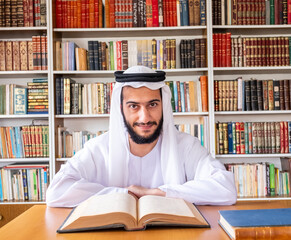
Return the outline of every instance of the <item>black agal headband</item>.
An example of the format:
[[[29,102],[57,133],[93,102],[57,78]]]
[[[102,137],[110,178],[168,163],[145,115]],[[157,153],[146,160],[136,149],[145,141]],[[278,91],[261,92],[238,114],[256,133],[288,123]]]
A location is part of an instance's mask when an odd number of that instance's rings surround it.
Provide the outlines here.
[[[159,82],[165,80],[165,72],[163,71],[157,71],[154,73],[129,73],[125,74],[124,71],[115,71],[114,73],[116,80],[116,82]]]

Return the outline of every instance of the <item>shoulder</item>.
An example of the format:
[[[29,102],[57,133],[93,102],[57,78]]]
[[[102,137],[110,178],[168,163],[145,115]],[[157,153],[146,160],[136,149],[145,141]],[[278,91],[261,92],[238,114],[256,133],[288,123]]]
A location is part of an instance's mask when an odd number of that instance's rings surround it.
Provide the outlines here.
[[[204,147],[202,146],[200,141],[198,138],[186,133],[182,132],[178,132],[177,137],[177,141],[180,152],[184,152],[186,154],[191,154],[195,153],[195,156],[202,155],[206,155],[208,154],[208,150]]]

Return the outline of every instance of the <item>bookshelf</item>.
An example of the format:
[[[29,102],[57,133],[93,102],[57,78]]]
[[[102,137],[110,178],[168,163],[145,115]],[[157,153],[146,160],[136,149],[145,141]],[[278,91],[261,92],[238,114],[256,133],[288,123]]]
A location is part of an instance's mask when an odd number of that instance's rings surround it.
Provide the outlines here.
[[[288,66],[270,66],[248,67],[214,67],[210,70],[213,71],[213,80],[221,81],[228,80],[234,80],[241,76],[244,81],[252,78],[260,80],[275,79],[277,80],[290,79],[291,66],[288,63]],[[212,27],[213,33],[223,33],[230,32],[232,38],[241,37],[253,38],[278,37],[290,37],[289,30],[291,25],[282,24],[270,25],[231,25],[224,24],[220,25],[213,25]],[[214,123],[237,122],[275,122],[290,121],[290,110],[278,110],[258,111],[214,111]],[[216,151],[215,157],[219,159],[226,164],[236,163],[239,164],[246,164],[269,163],[274,164],[276,168],[281,168],[280,158],[290,158],[291,154],[290,151],[284,153],[262,154],[220,154]],[[272,200],[281,198],[290,200],[290,196],[282,195],[283,196],[269,197],[241,197],[238,199],[243,201],[247,200],[268,199]],[[264,4],[270,3],[270,1],[264,1]],[[219,144],[218,141],[216,146]]]
[[[21,42],[25,41],[28,52],[29,42],[33,41],[33,36],[46,36],[48,45],[45,48],[45,41],[43,41],[43,51],[44,55],[50,49],[49,45],[50,37],[50,26],[47,24],[50,18],[49,14],[45,14],[50,10],[50,2],[45,0],[46,1],[40,1],[29,10],[33,11],[34,7],[39,9],[34,11],[30,19],[28,11],[22,18],[21,14],[16,16],[20,25],[12,27],[6,24],[9,24],[2,19],[4,15],[1,8],[1,22],[0,33],[0,41],[4,42],[4,44],[9,41],[19,43],[19,49],[21,52]],[[50,78],[50,68],[48,67],[52,54],[46,54],[46,64],[43,64],[42,70],[37,70],[29,67],[29,53],[27,53],[27,64],[24,68],[22,65],[19,69],[13,66],[13,70],[3,69],[1,67],[0,76],[0,85],[14,84],[17,86],[27,87],[27,84],[32,82],[33,79],[37,79]],[[0,126],[5,128],[12,127],[15,129],[20,126],[31,126],[33,122],[46,123],[49,127],[50,117],[49,113],[43,114],[25,114],[17,115],[12,112],[0,115]],[[15,198],[10,195],[12,193],[7,193],[13,200],[4,201],[0,201],[0,206],[4,222],[2,221],[1,225],[12,219],[25,210],[34,204],[40,204],[44,202],[43,200],[38,200],[30,198],[24,201],[20,199]],[[51,162],[50,153],[49,156],[41,157],[38,155],[34,157],[28,157],[24,154],[22,157],[12,158],[1,157],[0,162],[1,168],[11,164],[37,166],[35,165],[49,166]],[[9,171],[13,176],[17,172],[12,173],[13,170],[8,170],[7,168],[6,175]],[[22,60],[20,51],[19,58],[19,62]],[[23,5],[17,6],[23,10]],[[4,9],[7,7],[3,4],[4,5],[0,7]],[[13,54],[13,65],[16,58],[15,59]],[[49,139],[49,133],[45,134]],[[48,88],[50,88],[50,83],[48,83]],[[5,55],[4,57],[5,61],[7,60]],[[26,174],[30,173],[28,169]],[[37,172],[39,170],[32,170],[33,171]],[[39,12],[41,8],[42,13]]]
[[[206,1],[206,16],[207,22],[206,26],[161,27],[109,28],[56,28],[55,12],[56,0],[47,0],[47,27],[0,27],[1,40],[17,40],[30,39],[35,34],[47,33],[48,41],[48,70],[34,71],[0,71],[0,78],[1,84],[15,83],[23,85],[35,78],[48,77],[49,114],[23,115],[0,115],[1,126],[16,126],[31,123],[33,119],[48,120],[49,124],[49,157],[38,159],[32,158],[10,159],[1,159],[0,163],[8,162],[25,163],[39,162],[48,163],[50,168],[50,180],[68,158],[57,156],[57,136],[58,126],[62,126],[74,131],[86,130],[92,132],[96,132],[100,130],[107,130],[109,121],[109,114],[56,114],[55,80],[59,77],[69,77],[83,84],[87,83],[104,82],[108,83],[114,81],[114,70],[101,70],[71,71],[55,70],[55,41],[73,41],[80,47],[88,49],[88,40],[108,41],[121,40],[161,39],[176,38],[176,54],[179,53],[178,44],[181,39],[207,38],[207,67],[201,68],[180,68],[180,59],[177,54],[177,69],[165,69],[167,80],[176,81],[197,81],[198,77],[202,75],[208,76],[208,112],[184,112],[174,113],[174,119],[177,124],[198,122],[200,117],[208,117],[208,130],[209,136],[208,141],[210,154],[225,163],[246,163],[269,162],[274,163],[276,167],[280,167],[280,157],[291,157],[291,153],[281,154],[216,154],[215,122],[242,121],[264,121],[268,118],[272,121],[290,121],[290,110],[272,111],[228,111],[214,112],[214,80],[233,80],[238,77],[264,79],[274,78],[279,79],[290,78],[291,66],[265,67],[213,67],[213,45],[213,33],[231,32],[232,36],[291,36],[288,32],[291,25],[239,25],[235,26],[229,25],[212,25],[212,10],[211,1]],[[263,199],[290,199],[290,197],[263,197]],[[262,198],[242,198],[239,200],[258,200]]]

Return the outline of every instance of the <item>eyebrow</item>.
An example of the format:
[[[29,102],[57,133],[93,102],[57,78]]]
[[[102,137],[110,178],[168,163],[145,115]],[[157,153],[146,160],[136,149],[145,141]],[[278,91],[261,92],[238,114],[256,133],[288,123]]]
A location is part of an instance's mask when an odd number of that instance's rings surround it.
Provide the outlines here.
[[[159,99],[153,99],[147,102],[148,103],[157,102],[161,102],[161,100]],[[139,104],[139,102],[131,101],[127,101],[126,104]]]

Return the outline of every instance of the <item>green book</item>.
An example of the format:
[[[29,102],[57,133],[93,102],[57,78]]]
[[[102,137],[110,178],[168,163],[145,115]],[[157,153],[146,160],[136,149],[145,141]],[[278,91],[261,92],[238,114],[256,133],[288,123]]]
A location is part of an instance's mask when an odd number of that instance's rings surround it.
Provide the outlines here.
[[[275,196],[275,169],[274,164],[269,164],[270,172],[270,194],[271,196]]]
[[[270,24],[273,25],[275,24],[275,12],[274,1],[276,0],[270,0]]]

